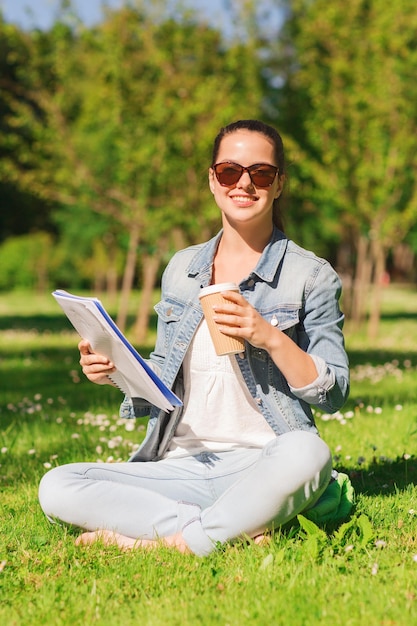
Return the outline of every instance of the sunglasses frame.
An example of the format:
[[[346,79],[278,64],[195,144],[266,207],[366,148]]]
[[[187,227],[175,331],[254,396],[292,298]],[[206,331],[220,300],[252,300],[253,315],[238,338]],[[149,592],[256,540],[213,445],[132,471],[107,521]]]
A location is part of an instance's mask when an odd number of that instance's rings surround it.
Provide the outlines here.
[[[221,186],[228,187],[232,187],[236,185],[242,176],[244,172],[247,172],[253,185],[259,188],[267,188],[271,187],[279,171],[279,167],[266,163],[257,163],[252,165],[248,167],[245,167],[235,162],[226,161],[213,164],[212,168],[218,181]],[[222,165],[230,165],[235,166],[241,170],[239,175],[235,182],[230,184],[222,183],[219,178],[219,175],[217,171],[218,166]],[[276,171],[270,184],[265,185],[260,185],[255,183],[251,175],[261,166],[266,166]]]

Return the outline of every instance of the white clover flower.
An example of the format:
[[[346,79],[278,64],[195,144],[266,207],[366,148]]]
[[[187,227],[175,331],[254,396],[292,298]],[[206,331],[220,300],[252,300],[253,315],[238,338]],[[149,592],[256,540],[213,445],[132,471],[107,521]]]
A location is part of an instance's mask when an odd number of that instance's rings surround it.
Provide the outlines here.
[[[29,450],[28,451],[28,455],[32,455],[36,454],[36,450],[35,449],[31,449]]]
[[[135,430],[135,425],[134,420],[128,420],[130,421],[125,424],[125,430],[129,432],[131,432]]]
[[[98,445],[95,450],[96,450],[97,455],[98,454],[102,454],[103,450],[102,446]]]
[[[52,466],[50,462],[44,462],[43,464],[44,468],[48,469],[52,468]]]
[[[396,411],[401,411],[403,408],[404,407],[400,404],[396,404],[398,405],[394,405],[396,406],[394,407]]]
[[[385,548],[387,546],[387,542],[383,540],[376,540],[375,542],[375,546],[378,548]]]
[[[80,438],[80,434],[78,433],[73,433],[71,436],[72,439],[76,439]]]
[[[6,447],[2,447],[0,451],[1,451],[2,454],[6,454],[8,450],[8,448]]]
[[[414,556],[413,554],[412,560],[415,562],[417,562],[417,554],[415,554]]]
[[[374,576],[377,575],[378,571],[378,563],[374,563],[371,570],[371,574]]]

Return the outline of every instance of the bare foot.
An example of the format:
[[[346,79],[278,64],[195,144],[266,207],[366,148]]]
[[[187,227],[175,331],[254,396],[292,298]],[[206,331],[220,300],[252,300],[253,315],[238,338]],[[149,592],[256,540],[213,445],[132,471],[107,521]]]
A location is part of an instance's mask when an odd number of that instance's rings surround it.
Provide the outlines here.
[[[253,537],[254,544],[264,546],[271,544],[271,537],[267,535],[263,534]]]
[[[175,549],[182,553],[191,553],[191,551],[184,539],[181,532],[180,532],[173,535],[162,538],[158,541],[152,542],[155,544],[159,544],[166,545]]]
[[[85,545],[90,545],[97,542],[101,542],[105,545],[115,545],[123,550],[127,550],[143,548],[148,549],[154,549],[164,545],[174,548],[183,553],[189,553],[191,552],[180,533],[156,540],[142,539],[136,539],[108,530],[97,530],[99,531],[86,532],[80,535],[75,542],[76,546]]]
[[[90,545],[94,543],[100,542],[106,545],[116,545],[123,549],[130,549],[134,548],[136,540],[118,533],[106,530],[100,530],[96,531],[83,533],[76,539],[75,543],[77,546],[84,545]]]

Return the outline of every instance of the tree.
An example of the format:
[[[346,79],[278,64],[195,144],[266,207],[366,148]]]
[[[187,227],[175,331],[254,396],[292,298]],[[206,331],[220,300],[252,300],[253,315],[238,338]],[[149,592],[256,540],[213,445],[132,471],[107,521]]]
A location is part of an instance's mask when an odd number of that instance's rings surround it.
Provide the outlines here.
[[[415,175],[417,163],[417,85],[415,79],[417,68],[417,17],[414,0],[400,0],[394,5],[371,0],[335,0],[329,3],[324,0],[293,0],[287,27],[287,57],[286,96],[289,100],[291,127],[293,133],[292,152],[299,162],[300,179],[304,181],[304,190],[316,206],[319,221],[324,206],[324,213],[334,215],[339,222],[339,236],[353,242],[356,265],[351,315],[356,322],[363,318],[365,303],[364,297],[373,283],[374,302],[370,318],[370,335],[376,334],[379,315],[379,296],[388,252],[402,240],[417,220],[417,181]]]
[[[11,95],[15,88],[19,85],[21,68],[27,64],[28,59],[27,36],[14,26],[4,23],[0,14],[0,135],[1,139],[0,144],[0,242],[10,236],[19,235],[32,231],[53,230],[53,226],[50,219],[51,206],[29,192],[19,189],[7,175],[7,170],[2,167],[2,163],[5,159],[12,158],[14,147],[13,136],[14,130],[8,123],[11,111]]]
[[[144,300],[149,302],[161,260],[172,247],[172,238],[181,232],[184,243],[191,242],[205,231],[208,235],[220,219],[207,190],[206,178],[212,140],[221,125],[233,118],[257,114],[261,97],[260,81],[254,69],[258,61],[241,43],[225,46],[218,31],[189,19],[151,21],[140,2],[140,8],[125,7],[109,14],[104,22],[93,29],[71,28],[59,21],[48,34],[33,33],[29,66],[25,70],[25,81],[16,88],[12,119],[16,129],[14,159],[7,164],[16,182],[42,197],[80,211],[92,211],[128,237],[118,323],[122,328],[126,322],[127,302],[136,269],[138,249],[142,251],[141,266],[146,272]],[[25,137],[29,132],[32,139],[30,150]]]

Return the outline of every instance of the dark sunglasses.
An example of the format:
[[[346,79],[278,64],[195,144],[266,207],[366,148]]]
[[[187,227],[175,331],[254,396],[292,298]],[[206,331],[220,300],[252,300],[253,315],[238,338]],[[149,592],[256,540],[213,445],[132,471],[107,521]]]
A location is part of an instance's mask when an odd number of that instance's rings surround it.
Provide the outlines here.
[[[221,162],[212,166],[218,181],[222,186],[231,187],[235,185],[240,179],[244,172],[248,173],[253,185],[260,188],[266,188],[272,185],[278,172],[278,167],[268,164],[259,163],[246,167],[233,162]]]

